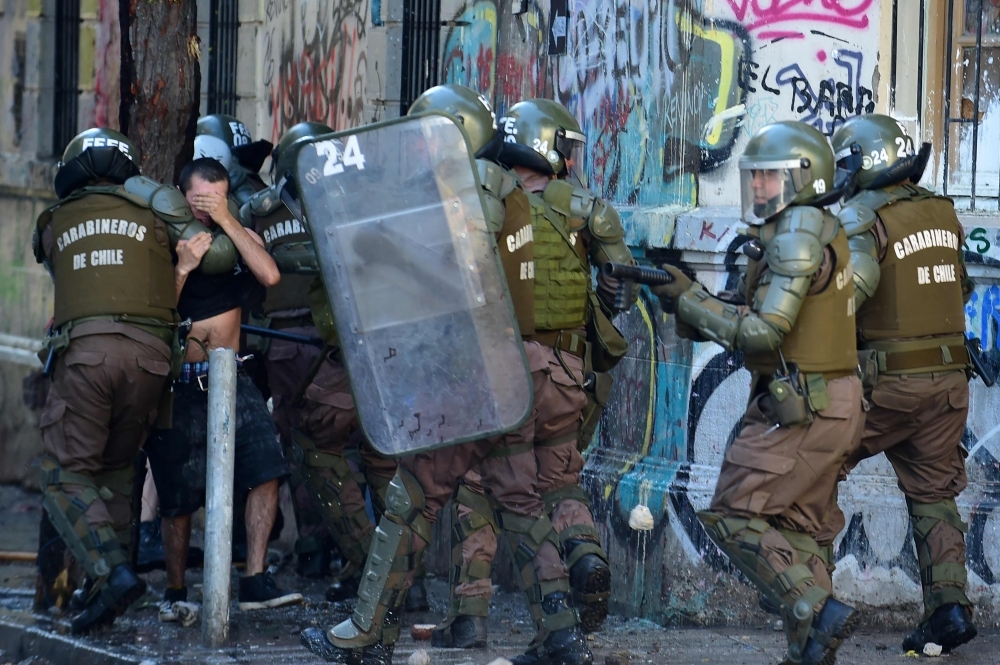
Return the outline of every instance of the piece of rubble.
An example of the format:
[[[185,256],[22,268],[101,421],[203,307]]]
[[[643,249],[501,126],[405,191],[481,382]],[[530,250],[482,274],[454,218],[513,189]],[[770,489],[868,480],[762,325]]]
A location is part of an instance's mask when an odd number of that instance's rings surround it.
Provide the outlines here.
[[[431,660],[429,654],[423,649],[419,649],[412,653],[407,661],[407,665],[430,665]]]
[[[511,661],[501,657],[494,660],[486,665],[514,665]]]
[[[612,654],[605,657],[605,665],[629,665],[631,656],[630,652],[617,652],[619,653]]]
[[[941,655],[943,650],[941,645],[931,642],[929,642],[924,645],[923,651],[924,655],[931,657],[937,657]]]

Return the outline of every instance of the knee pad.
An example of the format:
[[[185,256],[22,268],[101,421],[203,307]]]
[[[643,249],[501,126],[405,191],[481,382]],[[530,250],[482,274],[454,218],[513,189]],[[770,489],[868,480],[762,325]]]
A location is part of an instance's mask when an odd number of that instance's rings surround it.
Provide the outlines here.
[[[422,514],[426,504],[424,492],[420,484],[412,474],[404,468],[400,467],[386,489],[386,510],[385,517],[390,520],[410,526],[427,545],[432,541],[431,525]]]
[[[114,495],[107,487],[98,487],[92,479],[83,475],[64,471],[53,458],[46,457],[41,460],[40,484],[43,489],[43,505],[52,526],[63,540],[67,547],[89,576],[94,580],[106,577],[114,567],[127,562],[126,556],[112,526],[105,525],[95,528],[87,521],[86,512],[97,499],[111,500]],[[83,490],[75,497],[71,497],[62,490],[62,484],[83,486]]]

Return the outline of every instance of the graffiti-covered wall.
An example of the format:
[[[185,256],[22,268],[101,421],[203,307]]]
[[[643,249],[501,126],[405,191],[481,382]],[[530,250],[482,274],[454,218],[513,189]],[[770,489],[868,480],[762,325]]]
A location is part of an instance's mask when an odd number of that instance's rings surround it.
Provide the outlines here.
[[[875,110],[880,9],[873,0],[793,1],[778,3],[743,0],[704,2],[700,0],[531,0],[509,3],[486,0],[465,0],[450,6],[447,0],[441,12],[451,18],[443,38],[443,80],[467,84],[491,96],[501,112],[512,103],[530,96],[556,97],[576,114],[588,137],[587,171],[590,185],[621,206],[645,213],[628,228],[634,244],[665,247],[670,237],[647,213],[656,209],[667,216],[676,206],[737,205],[738,185],[732,159],[755,129],[779,119],[801,119],[829,134],[848,116]]]
[[[364,114],[372,99],[378,97],[377,90],[369,90],[369,69],[370,59],[384,58],[384,49],[371,56],[369,38],[373,31],[372,0],[265,0],[261,24],[257,32],[256,70],[258,98],[256,124],[260,136],[276,144],[281,135],[294,124],[305,120],[322,122],[336,129],[344,129],[377,119],[372,113]]]

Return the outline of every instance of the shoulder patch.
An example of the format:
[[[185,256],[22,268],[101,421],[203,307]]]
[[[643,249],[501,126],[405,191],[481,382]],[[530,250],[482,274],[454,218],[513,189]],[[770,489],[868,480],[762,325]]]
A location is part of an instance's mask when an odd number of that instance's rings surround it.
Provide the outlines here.
[[[774,273],[791,277],[811,276],[819,267],[823,257],[823,244],[821,238],[825,222],[825,215],[823,210],[807,206],[794,206],[783,212],[777,221],[774,235],[766,243],[766,257],[769,267]]]
[[[848,237],[850,237],[861,234],[869,230],[874,224],[877,218],[876,213],[871,209],[859,202],[852,201],[846,205],[838,212],[837,216]]]

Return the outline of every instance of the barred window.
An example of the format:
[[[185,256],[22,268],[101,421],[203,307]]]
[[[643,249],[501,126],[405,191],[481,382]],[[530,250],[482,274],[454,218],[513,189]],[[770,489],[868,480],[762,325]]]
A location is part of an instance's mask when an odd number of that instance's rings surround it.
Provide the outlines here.
[[[236,88],[238,53],[238,34],[239,30],[238,11],[238,0],[211,0],[210,7],[209,44],[209,65],[207,93],[207,112],[235,115],[238,97]]]
[[[55,0],[55,60],[53,126],[53,155],[61,156],[66,146],[78,132],[79,70],[80,0]]]

